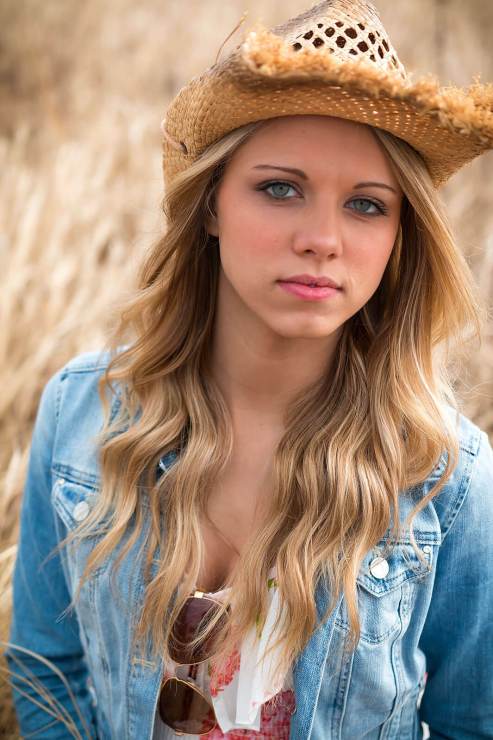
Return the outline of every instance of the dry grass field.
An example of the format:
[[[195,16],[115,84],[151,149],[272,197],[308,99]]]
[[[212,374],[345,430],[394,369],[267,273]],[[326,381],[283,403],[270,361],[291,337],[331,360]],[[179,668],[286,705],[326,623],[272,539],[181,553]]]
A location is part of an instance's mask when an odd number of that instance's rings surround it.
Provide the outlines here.
[[[114,321],[116,300],[131,287],[137,263],[164,227],[160,206],[162,192],[160,125],[168,102],[186,81],[213,62],[221,45],[246,10],[249,16],[241,29],[224,45],[223,54],[233,47],[247,28],[258,20],[269,26],[303,10],[310,2],[261,0],[114,0],[110,3],[69,0],[3,0],[0,6],[2,53],[0,60],[0,274],[2,278],[0,344],[0,640],[7,639],[10,602],[10,578],[18,530],[17,520],[33,422],[41,390],[50,375],[75,353],[100,347]],[[377,0],[384,22],[405,65],[417,75],[432,71],[445,84],[467,85],[479,73],[483,81],[493,80],[493,58],[490,53],[493,24],[493,5],[476,0],[402,0]],[[482,297],[490,303],[493,287],[493,153],[466,167],[442,190],[456,233],[475,273]],[[493,339],[491,322],[484,327],[484,342],[461,369],[458,384],[465,412],[493,436]],[[9,695],[4,661],[0,662],[0,738],[18,738]]]

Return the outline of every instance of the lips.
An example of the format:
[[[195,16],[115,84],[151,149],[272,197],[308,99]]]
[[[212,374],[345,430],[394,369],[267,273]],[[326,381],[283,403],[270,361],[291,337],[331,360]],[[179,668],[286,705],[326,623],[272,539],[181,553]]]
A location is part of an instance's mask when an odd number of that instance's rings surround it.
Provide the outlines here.
[[[297,297],[302,300],[311,302],[316,301],[325,301],[337,295],[340,291],[338,288],[327,286],[318,286],[312,287],[304,283],[284,281],[278,281],[278,284],[281,289]]]
[[[297,283],[314,287],[329,287],[337,289],[341,288],[340,284],[328,276],[315,276],[307,274],[302,274],[300,275],[294,275],[280,280],[279,282]]]

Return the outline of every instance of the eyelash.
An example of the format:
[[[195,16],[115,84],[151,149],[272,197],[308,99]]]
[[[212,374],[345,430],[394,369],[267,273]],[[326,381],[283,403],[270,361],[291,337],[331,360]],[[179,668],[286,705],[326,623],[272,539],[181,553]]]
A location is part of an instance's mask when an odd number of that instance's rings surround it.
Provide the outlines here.
[[[363,211],[358,211],[354,209],[362,215],[374,216],[381,215],[387,215],[389,209],[382,203],[366,197],[357,197],[352,199],[351,203],[355,200],[366,201],[372,204],[378,209],[379,213],[366,213]],[[280,201],[290,200],[292,198],[282,198],[276,197],[266,191],[271,186],[278,184],[286,185],[296,190],[295,186],[290,183],[291,182],[275,180],[260,185],[255,189],[265,192],[270,199]]]

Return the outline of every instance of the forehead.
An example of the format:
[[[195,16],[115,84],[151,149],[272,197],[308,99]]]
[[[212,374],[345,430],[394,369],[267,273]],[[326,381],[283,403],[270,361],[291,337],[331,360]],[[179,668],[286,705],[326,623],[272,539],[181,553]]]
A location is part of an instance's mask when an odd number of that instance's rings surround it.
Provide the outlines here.
[[[388,156],[383,147],[374,134],[370,126],[336,117],[317,115],[275,117],[263,122],[242,144],[235,153],[230,164],[234,167],[243,167],[260,163],[287,164],[300,167],[305,170],[322,171],[326,173],[346,171],[349,175],[353,172],[363,175],[378,175],[385,176],[396,183]]]

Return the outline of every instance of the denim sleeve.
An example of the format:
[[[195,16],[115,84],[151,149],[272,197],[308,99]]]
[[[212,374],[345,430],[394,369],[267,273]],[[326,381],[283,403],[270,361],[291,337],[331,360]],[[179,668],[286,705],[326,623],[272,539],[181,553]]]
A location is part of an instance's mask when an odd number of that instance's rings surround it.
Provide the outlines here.
[[[32,436],[27,475],[21,505],[19,542],[13,577],[13,606],[9,640],[11,644],[6,653],[16,714],[22,736],[38,737],[44,740],[65,739],[69,737],[97,738],[96,723],[91,697],[86,685],[88,674],[83,655],[76,614],[72,611],[62,619],[57,619],[71,601],[59,554],[42,563],[58,542],[55,525],[55,514],[51,504],[51,467],[58,413],[57,407],[60,388],[64,376],[63,369],[53,375],[43,389]],[[40,658],[50,661],[64,676],[74,695],[77,711],[62,678]],[[19,648],[39,653],[40,659],[25,652]],[[52,714],[65,715],[66,723],[62,722]],[[52,698],[52,704],[42,696],[43,692]]]
[[[420,719],[429,724],[431,740],[478,740],[493,737],[493,452],[486,433],[481,431],[478,453],[460,485],[469,488],[457,498],[460,507],[449,529],[445,532],[439,552],[432,600],[419,646],[426,655],[428,676],[420,708]]]

